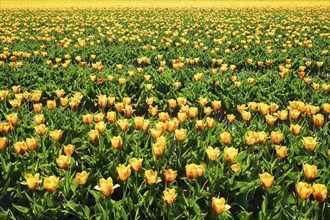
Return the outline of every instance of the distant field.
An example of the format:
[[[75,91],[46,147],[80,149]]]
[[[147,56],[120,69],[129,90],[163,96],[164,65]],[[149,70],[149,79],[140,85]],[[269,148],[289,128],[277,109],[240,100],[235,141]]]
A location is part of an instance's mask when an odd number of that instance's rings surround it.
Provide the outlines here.
[[[86,8],[131,7],[169,7],[173,8],[196,7],[202,7],[207,8],[211,7],[224,8],[243,8],[247,7],[260,8],[275,8],[280,7],[291,8],[295,8],[307,6],[312,7],[330,7],[329,1],[305,1],[307,0],[299,1],[294,0],[288,1],[273,1],[265,1],[261,0],[257,1],[252,0],[244,1],[212,1],[208,0],[186,1],[184,0],[180,1],[168,0],[170,1],[152,0],[118,1],[109,1],[101,0],[97,1],[83,0],[71,0],[73,1],[65,0],[54,1],[40,0],[24,0],[20,1],[12,0],[2,0],[0,3],[0,9],[27,9],[50,8],[55,8],[59,9],[68,8]]]

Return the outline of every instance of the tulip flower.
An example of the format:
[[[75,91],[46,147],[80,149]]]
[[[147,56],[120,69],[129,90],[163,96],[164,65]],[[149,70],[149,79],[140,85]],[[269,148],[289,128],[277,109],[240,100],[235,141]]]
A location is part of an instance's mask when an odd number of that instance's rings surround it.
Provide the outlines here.
[[[217,147],[214,148],[210,146],[209,145],[206,149],[206,152],[209,159],[210,160],[214,161],[215,160],[219,157],[220,153],[220,149]]]
[[[53,100],[47,100],[47,108],[50,110],[52,110],[56,108],[56,102]]]
[[[126,166],[122,164],[120,164],[120,165],[116,167],[116,170],[118,174],[119,179],[122,181],[126,181],[129,177],[131,174],[131,165]]]
[[[225,145],[229,145],[227,144],[231,143],[232,139],[232,137],[230,133],[228,132],[224,132],[220,134],[220,138],[221,142]]]
[[[240,169],[240,164],[238,163],[236,164],[232,164],[230,167],[233,172],[238,172]]]
[[[318,115],[313,115],[313,119],[314,125],[319,127],[323,126],[324,122],[324,116],[321,114],[316,114]]]
[[[13,114],[8,114],[7,117],[8,122],[13,126],[16,126],[18,123],[18,117],[16,113],[11,113]]]
[[[91,114],[87,114],[82,116],[83,118],[83,122],[88,125],[92,123],[93,119],[93,115]]]
[[[263,187],[266,189],[269,189],[273,187],[274,181],[274,176],[270,175],[270,174],[266,172],[262,174],[259,174],[259,177]]]
[[[38,114],[40,115],[35,115],[35,120],[37,124],[38,125],[43,124],[45,120],[45,119],[43,114]]]
[[[315,138],[311,137],[303,137],[302,140],[303,144],[308,151],[310,151],[314,150],[318,142],[315,140],[317,140],[316,136]]]
[[[238,154],[238,149],[236,149],[232,147],[225,147],[224,152],[224,156],[226,161],[230,163],[233,163],[231,162],[235,161],[236,158]]]
[[[50,176],[50,177],[45,178],[43,182],[43,187],[50,193],[51,193],[57,190],[59,182],[59,178],[54,176]]]
[[[23,141],[21,142],[16,142],[14,145],[14,147],[17,153],[22,155],[25,154],[25,153],[27,149],[27,144]]]
[[[212,200],[212,207],[213,211],[217,214],[220,214],[227,210],[228,210],[232,207],[230,205],[226,204],[226,202],[224,198],[219,198],[213,197]]]
[[[143,159],[139,158],[133,158],[131,159],[130,160],[130,164],[133,170],[137,172],[141,169],[142,165]]]
[[[175,171],[171,169],[164,169],[163,173],[164,175],[164,177],[167,183],[171,183],[174,182],[177,176],[177,171]]]
[[[103,121],[104,117],[104,114],[102,113],[97,113],[99,114],[95,114],[94,117],[94,121],[97,123]]]
[[[307,200],[310,196],[312,194],[313,190],[310,184],[309,184],[305,182],[298,182],[295,186],[296,191],[299,198],[303,200]]]
[[[176,190],[174,188],[172,189],[166,188],[163,192],[163,198],[166,204],[169,205],[173,204],[177,196]]]
[[[85,172],[87,171],[82,171],[81,173],[77,172],[76,175],[75,180],[76,178],[77,183],[80,185],[85,185],[88,179],[89,173]]]
[[[281,159],[284,159],[286,157],[287,151],[287,147],[285,146],[276,145],[275,148],[276,152],[276,156]]]
[[[120,187],[120,185],[119,184],[113,185],[113,181],[111,177],[110,177],[106,179],[103,178],[99,180],[99,185],[95,186],[94,189],[101,191],[101,193],[105,196],[111,196],[116,188]]]
[[[99,138],[99,132],[96,130],[92,130],[88,132],[89,137],[91,141],[96,142]]]
[[[64,151],[66,155],[67,155],[71,156],[73,153],[75,149],[75,146],[71,144],[67,145],[66,144],[63,148]]]
[[[153,185],[157,183],[161,182],[161,178],[159,177],[157,177],[158,172],[156,171],[150,170],[146,170],[145,173],[145,179],[148,185]]]
[[[60,130],[53,130],[55,131],[50,131],[50,133],[49,133],[51,137],[54,141],[59,141],[62,137],[62,131]]]
[[[285,135],[278,131],[272,131],[270,136],[271,136],[272,143],[275,144],[279,144],[282,140],[284,136]]]
[[[117,150],[118,150],[122,147],[123,143],[123,141],[121,137],[122,136],[115,136],[111,138],[111,143],[113,147]]]
[[[107,112],[107,116],[106,116],[108,121],[111,123],[115,123],[116,121],[116,112],[114,111],[110,111],[112,112]]]
[[[27,138],[25,142],[26,142],[27,148],[30,150],[36,150],[38,146],[38,140],[34,138]]]
[[[5,150],[8,146],[8,139],[5,137],[1,137],[0,140],[0,151]]]
[[[24,175],[25,181],[21,182],[22,185],[26,185],[29,189],[35,189],[38,185],[38,184],[42,182],[43,181],[39,180],[39,175],[40,177],[39,173],[38,173],[34,175],[30,174],[26,174],[25,177]]]
[[[302,127],[298,124],[295,125],[293,124],[290,125],[290,130],[293,135],[299,135]]]
[[[46,128],[45,124],[39,124],[41,125],[36,125],[35,128],[36,133],[40,136],[43,136],[46,132],[47,126]]]
[[[71,160],[71,156],[69,155],[60,155],[56,160],[57,165],[62,169],[67,169],[69,165]]]
[[[320,202],[324,202],[327,197],[328,189],[327,191],[327,186],[326,186],[323,184],[313,184],[312,188],[313,192],[313,196],[316,201]]]
[[[317,167],[314,165],[304,164],[303,167],[304,175],[307,179],[311,180],[314,179],[317,173]]]

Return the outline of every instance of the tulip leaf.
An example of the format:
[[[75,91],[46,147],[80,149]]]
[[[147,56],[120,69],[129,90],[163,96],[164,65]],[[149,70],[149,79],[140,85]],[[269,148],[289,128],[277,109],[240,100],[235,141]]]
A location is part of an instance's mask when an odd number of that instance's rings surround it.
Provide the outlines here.
[[[29,212],[29,209],[26,207],[21,206],[13,204],[13,207],[19,211],[20,212],[26,214]]]

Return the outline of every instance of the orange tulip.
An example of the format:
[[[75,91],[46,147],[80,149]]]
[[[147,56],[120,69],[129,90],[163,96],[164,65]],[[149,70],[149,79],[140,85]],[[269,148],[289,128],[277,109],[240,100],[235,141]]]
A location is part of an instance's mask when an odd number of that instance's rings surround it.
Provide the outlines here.
[[[53,130],[55,131],[50,131],[50,133],[49,133],[51,137],[54,141],[59,141],[62,137],[62,131],[60,130]]]
[[[111,138],[111,143],[113,147],[117,150],[118,150],[122,147],[123,143],[123,141],[121,137],[122,136],[115,136]]]
[[[279,144],[282,140],[284,136],[285,135],[278,131],[273,131],[270,136],[271,136],[272,143],[275,144]]]
[[[26,174],[25,177],[24,175],[25,181],[21,182],[22,185],[26,185],[29,189],[34,189],[43,181],[39,180],[40,175],[38,174],[40,173],[38,173],[34,175],[30,174]]]
[[[276,145],[275,148],[276,152],[276,156],[279,158],[284,159],[286,157],[287,151],[287,147],[285,146]]]
[[[91,114],[87,114],[82,116],[83,118],[83,122],[86,124],[91,124],[93,120],[93,115]]]
[[[307,150],[311,151],[314,150],[318,142],[315,140],[317,140],[316,136],[315,138],[311,137],[303,137],[302,140],[303,144]]]
[[[1,137],[0,140],[0,151],[5,150],[8,146],[8,139],[5,137]]]
[[[177,196],[176,190],[175,189],[171,189],[167,188],[163,191],[163,198],[166,204],[169,205],[173,204]]]
[[[25,142],[26,142],[27,148],[30,150],[36,150],[38,146],[38,140],[34,138],[27,138]]]
[[[131,166],[130,165],[126,166],[122,164],[120,164],[120,165],[116,167],[116,170],[118,174],[119,179],[122,181],[126,181],[129,177],[131,174],[131,168],[130,168]]]
[[[269,189],[273,187],[274,181],[274,176],[270,175],[270,174],[266,172],[262,174],[259,174],[260,180],[262,184],[262,185],[265,189]]]
[[[167,183],[171,183],[174,182],[177,176],[177,171],[175,171],[171,169],[164,169],[163,173],[164,175],[164,177]]]
[[[213,211],[217,214],[220,214],[227,210],[229,210],[231,208],[230,205],[226,204],[226,202],[224,198],[219,198],[213,197],[212,200],[212,207]]]
[[[50,176],[50,177],[45,178],[43,183],[43,187],[49,192],[51,193],[52,192],[56,191],[58,187],[59,182],[59,178],[54,176]]]
[[[214,161],[215,160],[219,157],[220,153],[220,149],[217,147],[214,148],[210,146],[209,145],[206,149],[206,152],[209,159],[210,160]]]
[[[69,165],[71,160],[71,156],[69,155],[60,155],[56,160],[57,165],[62,169],[67,169]]]
[[[130,164],[133,170],[137,172],[141,169],[142,165],[143,159],[139,158],[133,158],[131,159],[130,160]]]
[[[113,185],[113,181],[111,177],[110,177],[106,179],[103,178],[99,180],[99,185],[95,186],[94,189],[101,191],[101,193],[105,196],[111,196],[116,188],[120,187],[120,185],[119,184]]]
[[[35,128],[36,133],[40,136],[43,136],[46,132],[47,126],[46,128],[45,124],[39,124],[41,125],[36,125]]]
[[[308,179],[310,180],[314,179],[317,173],[317,167],[314,165],[304,164],[303,167],[304,176]]]
[[[158,172],[156,171],[150,170],[146,170],[145,173],[145,179],[148,185],[153,185],[157,183],[161,182],[161,178],[159,177],[157,177]]]
[[[85,185],[88,179],[89,173],[85,172],[87,171],[82,171],[81,173],[77,172],[76,175],[75,180],[76,178],[77,183],[80,185]]]
[[[238,149],[236,149],[232,147],[225,147],[224,151],[224,155],[225,159],[227,162],[232,163],[236,158],[238,154]]]
[[[224,132],[220,134],[220,138],[221,142],[225,145],[229,145],[227,144],[231,143],[232,139],[232,137],[230,133],[228,132]]]
[[[70,157],[72,155],[75,149],[75,146],[71,144],[67,145],[66,145],[62,148],[64,148],[64,151],[67,156],[69,155]]]
[[[88,132],[89,137],[91,141],[96,142],[99,138],[99,132],[96,130],[92,130]]]
[[[14,145],[14,147],[17,153],[22,155],[25,154],[25,153],[27,149],[27,144],[23,141],[21,142],[16,142]]]
[[[311,185],[305,182],[298,182],[295,186],[296,191],[299,198],[303,200],[307,200],[309,198],[313,191]]]
[[[320,202],[324,202],[327,197],[327,193],[328,193],[327,187],[323,184],[313,184],[312,188],[313,190],[313,196],[316,201]]]

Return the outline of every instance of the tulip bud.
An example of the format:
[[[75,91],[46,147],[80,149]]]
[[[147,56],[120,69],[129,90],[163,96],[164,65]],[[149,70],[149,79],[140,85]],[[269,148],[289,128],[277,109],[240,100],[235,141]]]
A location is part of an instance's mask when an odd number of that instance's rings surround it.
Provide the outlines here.
[[[274,181],[274,176],[270,175],[270,174],[266,172],[262,174],[259,174],[260,180],[262,184],[262,185],[265,189],[269,189],[273,187]]]
[[[54,176],[51,176],[44,179],[43,187],[50,193],[56,191],[58,187],[59,182],[59,178]]]

